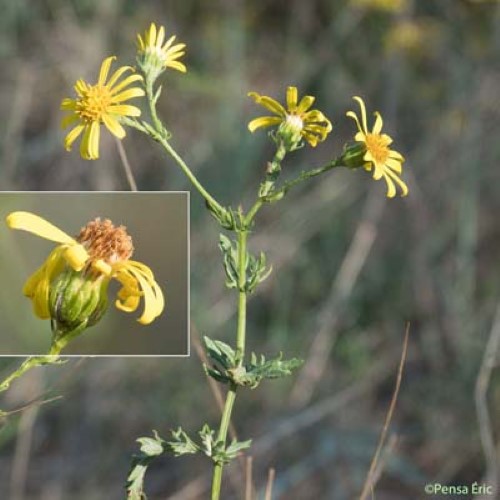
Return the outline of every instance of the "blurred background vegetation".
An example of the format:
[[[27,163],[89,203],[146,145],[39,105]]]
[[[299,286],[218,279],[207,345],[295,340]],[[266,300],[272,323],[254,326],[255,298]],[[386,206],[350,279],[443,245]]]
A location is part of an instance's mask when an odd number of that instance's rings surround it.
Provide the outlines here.
[[[389,404],[406,322],[411,322],[409,357],[382,474],[375,493],[378,499],[422,499],[424,483],[465,484],[494,478],[482,448],[474,398],[478,375],[490,333],[500,331],[494,315],[500,295],[500,245],[498,167],[500,158],[499,83],[500,9],[498,2],[465,0],[336,0],[253,2],[240,0],[164,2],[120,0],[2,0],[0,22],[1,189],[10,190],[109,190],[128,189],[113,139],[103,137],[100,161],[88,162],[63,151],[59,104],[79,76],[94,80],[103,57],[115,53],[123,64],[134,63],[134,37],[154,20],[188,44],[188,74],[167,73],[160,108],[166,124],[174,133],[174,144],[214,195],[224,203],[249,207],[273,148],[265,133],[248,134],[246,123],[261,112],[245,95],[250,89],[282,100],[287,85],[298,85],[300,92],[317,96],[317,106],[335,123],[332,137],[313,151],[306,147],[285,162],[284,176],[329,160],[352,137],[354,126],[344,113],[353,107],[352,95],[363,95],[369,110],[380,110],[397,149],[407,156],[404,177],[410,188],[409,198],[386,201],[383,182],[374,183],[366,172],[335,171],[299,189],[282,202],[262,210],[249,247],[266,251],[275,271],[249,303],[249,349],[306,358],[306,366],[292,379],[263,384],[256,392],[241,392],[235,411],[236,432],[243,440],[252,437],[254,491],[262,493],[270,466],[276,469],[274,493],[278,499],[351,499],[359,493]],[[164,436],[179,424],[193,433],[206,421],[216,425],[220,414],[193,348],[191,359],[87,359],[37,371],[19,381],[2,400],[2,410],[18,408],[39,397],[62,396],[59,400],[16,413],[4,420],[0,440],[0,498],[103,500],[124,498],[123,486],[136,438],[156,429]],[[218,230],[195,192],[191,199],[193,346],[201,333],[229,341],[234,333],[234,296],[226,290],[217,244]],[[148,491],[152,499],[206,499],[211,465],[202,458],[160,459],[147,475]],[[188,190],[186,179],[155,145],[130,130],[124,144],[141,190]],[[494,372],[487,393],[494,434],[500,432],[500,379]],[[224,498],[243,498],[240,462],[229,467]],[[7,374],[15,361],[3,358],[0,368]]]

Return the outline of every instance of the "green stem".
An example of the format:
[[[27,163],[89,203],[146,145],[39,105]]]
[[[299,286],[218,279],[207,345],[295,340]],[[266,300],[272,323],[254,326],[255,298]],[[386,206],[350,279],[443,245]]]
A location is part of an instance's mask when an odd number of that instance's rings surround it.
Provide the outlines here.
[[[222,212],[224,210],[220,204],[214,199],[202,185],[198,180],[191,170],[180,156],[170,144],[164,136],[160,136],[158,140],[159,142],[167,152],[176,162],[194,186],[205,200],[213,207]]]
[[[168,134],[158,116],[154,99],[153,82],[150,78],[146,78],[145,86],[149,109],[154,128],[158,136],[153,138],[158,141],[179,166],[204,199],[215,209],[221,212],[225,211],[220,204],[213,198],[203,186],[182,158],[171,145],[168,140]],[[143,133],[146,130],[142,129]]]
[[[247,246],[247,233],[246,228],[238,232],[238,287],[239,291],[238,308],[237,339],[236,359],[240,367],[242,364],[245,353],[246,331],[246,318],[247,302],[246,279],[246,270]]]
[[[254,218],[264,203],[264,200],[260,198],[259,197],[249,211],[246,217],[245,218],[245,226],[249,228]]]
[[[247,234],[247,229],[238,230],[238,287],[239,291],[238,308],[238,312],[236,350],[236,358],[239,366],[243,365],[245,352],[246,334],[246,310],[247,306],[246,277]],[[227,394],[220,425],[217,440],[225,444],[229,427],[232,412],[236,396],[236,386],[231,386]],[[216,463],[214,467],[212,485],[212,491],[211,500],[219,500],[221,487],[223,467],[223,463]],[[248,215],[245,220],[251,221],[253,217],[249,218]]]
[[[284,195],[293,187],[299,184],[304,181],[321,174],[327,171],[337,167],[343,166],[340,158],[338,158],[321,167],[307,171],[303,171],[297,178],[291,180],[284,183],[283,186],[274,192],[268,197],[263,197],[263,200],[267,202],[272,201],[271,198],[277,195]]]
[[[278,178],[281,172],[281,164],[286,155],[287,151],[284,142],[279,142],[276,152],[272,161],[268,163],[265,180],[261,186],[259,192],[259,197],[262,198],[273,192],[274,185]]]
[[[154,102],[153,83],[151,79],[146,77],[146,93],[151,117],[153,121],[154,128],[160,133],[163,134],[163,126],[157,114],[156,107],[156,103]]]
[[[227,394],[218,434],[217,440],[225,443],[229,427],[232,411],[236,397],[236,386],[232,386],[229,390]],[[219,462],[214,465],[211,500],[219,500],[222,481],[223,464]]]
[[[10,386],[13,381],[20,377],[33,368],[44,365],[49,364],[55,364],[60,363],[59,356],[60,349],[55,348],[53,344],[50,351],[48,355],[40,356],[34,356],[26,358],[17,370],[16,370],[4,379],[0,384],[0,393],[6,391]]]

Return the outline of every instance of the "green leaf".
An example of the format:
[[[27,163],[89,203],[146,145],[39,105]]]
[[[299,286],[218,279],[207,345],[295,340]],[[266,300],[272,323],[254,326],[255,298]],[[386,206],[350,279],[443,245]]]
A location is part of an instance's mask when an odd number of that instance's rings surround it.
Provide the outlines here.
[[[272,272],[272,266],[266,269],[266,258],[265,253],[261,252],[258,258],[255,257],[249,254],[249,260],[247,265],[246,276],[246,289],[250,294],[254,291],[258,284],[262,283]]]
[[[212,458],[215,463],[224,464],[228,463],[239,455],[241,451],[250,447],[251,445],[251,440],[240,442],[233,440],[230,445],[225,449],[221,442],[217,443],[219,445],[219,449],[213,454]]]
[[[242,450],[247,449],[251,446],[252,441],[250,438],[250,440],[239,442],[235,440],[232,441],[229,447],[226,448],[225,452],[227,456],[231,458],[231,459],[236,457]]]
[[[238,287],[238,259],[237,242],[234,242],[235,247],[230,239],[223,234],[220,234],[219,239],[219,247],[223,256],[223,265],[226,276],[226,286],[231,289]]]
[[[141,461],[137,461],[137,463],[133,463],[131,471],[128,476],[127,481],[127,500],[145,500],[146,498],[143,487],[144,487],[144,478],[147,468],[147,464]]]
[[[291,375],[293,370],[299,367],[303,364],[303,360],[294,358],[289,360],[282,360],[282,353],[274,359],[267,361],[262,354],[258,360],[256,353],[252,353],[251,358],[251,362],[243,367],[239,367],[231,371],[231,375],[235,384],[240,385],[247,386],[253,389],[257,387],[263,379],[274,379],[286,376]]]
[[[204,453],[209,457],[213,456],[214,451],[216,451],[216,446],[215,431],[210,428],[206,423],[199,433],[201,440],[202,445],[201,448]]]
[[[201,450],[198,445],[179,427],[176,431],[172,431],[172,440],[167,442],[169,449],[175,456],[179,456],[187,454],[192,454],[196,453]]]
[[[136,440],[141,444],[140,451],[146,455],[150,457],[157,456],[163,453],[164,449],[163,444],[163,440],[159,440],[155,438],[144,437]]]
[[[204,336],[204,341],[208,357],[214,361],[220,364],[223,368],[227,369],[233,367],[235,364],[235,351],[228,345],[221,341],[213,340],[206,336]]]

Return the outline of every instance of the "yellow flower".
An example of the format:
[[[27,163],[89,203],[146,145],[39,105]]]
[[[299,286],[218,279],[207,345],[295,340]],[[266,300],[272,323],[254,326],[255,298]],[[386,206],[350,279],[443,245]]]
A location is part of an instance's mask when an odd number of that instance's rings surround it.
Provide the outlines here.
[[[360,97],[356,96],[353,98],[359,103],[361,112],[361,123],[354,111],[348,111],[347,116],[355,120],[358,130],[353,140],[363,144],[366,150],[363,157],[364,167],[367,171],[373,170],[373,179],[378,180],[384,178],[387,184],[387,195],[390,199],[396,195],[395,183],[400,187],[402,196],[408,195],[408,187],[400,178],[402,171],[402,165],[404,158],[398,151],[391,150],[389,146],[393,142],[390,136],[381,133],[383,122],[381,115],[376,111],[374,114],[376,118],[371,132],[368,130],[365,105],[363,101]]]
[[[164,306],[164,296],[149,267],[137,261],[129,260],[133,252],[132,240],[123,226],[116,227],[107,219],[103,221],[98,218],[88,223],[80,232],[79,236],[74,239],[44,219],[32,213],[19,211],[9,214],[5,220],[10,228],[26,231],[59,244],[49,255],[46,261],[26,282],[23,288],[23,293],[32,300],[35,314],[42,319],[52,318],[49,301],[51,286],[54,281],[68,266],[86,280],[102,280],[107,284],[113,277],[122,285],[115,304],[118,309],[128,312],[134,312],[138,307],[142,296],[144,300],[144,310],[138,321],[142,324],[149,324],[162,313]]]
[[[108,57],[102,63],[97,83],[93,85],[89,84],[81,79],[77,81],[74,87],[77,95],[77,99],[65,98],[61,104],[61,109],[70,113],[62,121],[62,128],[78,123],[67,135],[64,142],[66,150],[70,150],[75,140],[83,133],[80,148],[81,155],[84,159],[93,160],[99,157],[100,124],[104,124],[109,131],[119,139],[123,139],[126,134],[120,122],[121,117],[139,117],[141,113],[139,108],[123,103],[133,98],[144,96],[146,92],[141,88],[135,87],[124,89],[133,83],[142,80],[141,75],[133,74],[128,76],[117,84],[120,77],[129,71],[133,71],[133,67],[123,66],[117,69],[106,82],[110,67],[115,57]]]
[[[171,36],[165,43],[165,28],[162,26],[157,30],[155,23],[151,23],[150,27],[142,36],[137,34],[139,63],[147,75],[149,69],[155,72],[153,79],[166,68],[171,68],[184,73],[187,71],[185,65],[177,60],[185,55],[185,50],[186,44],[182,43],[178,44],[174,44],[176,37],[175,35]]]
[[[291,136],[298,142],[302,136],[313,148],[320,142],[324,141],[332,129],[332,124],[319,110],[310,110],[316,98],[309,96],[305,96],[298,102],[297,87],[289,86],[286,93],[287,110],[277,101],[269,97],[261,95],[255,92],[251,92],[247,95],[255,99],[256,103],[260,104],[277,116],[265,116],[254,119],[248,125],[249,131],[254,132],[257,128],[279,125],[278,134],[282,136]]]

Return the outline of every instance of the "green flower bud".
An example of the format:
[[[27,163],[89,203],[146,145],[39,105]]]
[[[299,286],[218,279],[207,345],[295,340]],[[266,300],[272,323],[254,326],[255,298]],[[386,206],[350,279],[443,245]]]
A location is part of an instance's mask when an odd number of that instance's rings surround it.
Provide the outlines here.
[[[109,279],[103,275],[95,275],[86,271],[77,272],[67,267],[51,284],[49,295],[49,304],[52,321],[52,328],[55,340],[59,340],[75,332],[79,333],[85,329],[97,323],[103,316],[107,308],[107,290]]]
[[[366,146],[364,142],[355,142],[353,143],[349,143],[344,146],[344,150],[342,155],[340,161],[344,166],[353,169],[365,166],[367,162],[364,159],[367,150]]]

